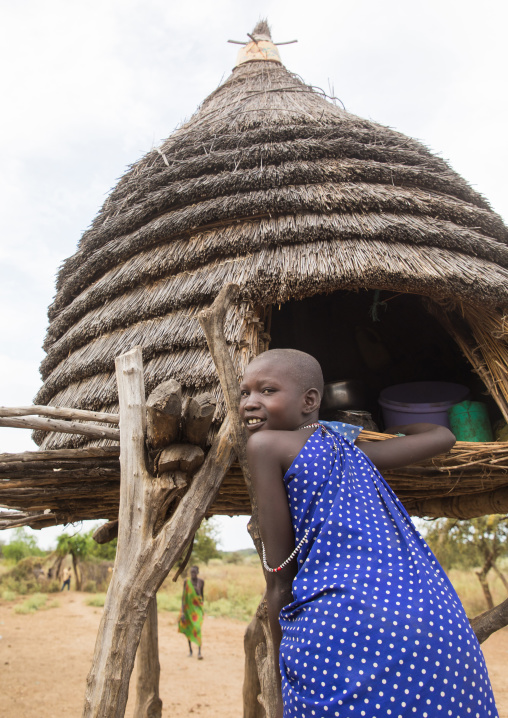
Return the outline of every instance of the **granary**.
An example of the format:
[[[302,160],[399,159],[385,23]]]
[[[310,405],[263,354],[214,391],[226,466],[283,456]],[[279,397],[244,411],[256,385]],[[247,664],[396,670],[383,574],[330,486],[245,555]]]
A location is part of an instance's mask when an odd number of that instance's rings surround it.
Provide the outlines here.
[[[420,143],[393,130],[349,114],[284,68],[266,25],[256,27],[256,42],[240,50],[239,62],[228,79],[206,99],[192,118],[158,147],[134,164],[114,189],[75,251],[59,271],[56,297],[50,309],[42,372],[44,383],[34,403],[111,412],[119,409],[113,359],[136,344],[142,346],[147,394],[169,376],[182,384],[184,396],[207,390],[217,398],[217,408],[211,436],[224,418],[225,408],[214,365],[196,316],[228,281],[240,285],[240,300],[226,318],[226,334],[238,376],[252,356],[269,347],[290,346],[312,351],[322,363],[326,380],[369,377],[373,392],[396,382],[430,379],[461,381],[473,387],[476,394],[490,393],[493,410],[508,419],[507,338],[504,312],[508,304],[508,262],[507,229],[482,196]],[[485,494],[507,485],[505,475],[481,461],[460,481],[456,472],[434,472],[434,483],[422,482],[418,476],[389,478],[410,511],[422,515],[487,513],[495,508],[451,508],[454,498],[475,492]],[[103,475],[102,505],[91,494],[47,487],[48,507],[61,521],[116,516],[119,491],[114,459],[108,459],[109,476]],[[215,513],[249,513],[250,508],[240,471],[232,467],[213,509]],[[70,434],[38,432],[36,438],[43,450],[105,443]],[[27,512],[42,505],[10,494],[2,502]],[[368,311],[377,308],[379,321],[373,322]]]
[[[42,366],[43,384],[34,403],[118,415],[119,408],[114,358],[141,346],[146,395],[171,378],[181,385],[183,399],[208,392],[217,404],[206,442],[209,448],[224,422],[227,408],[217,369],[198,315],[211,306],[222,288],[231,283],[238,286],[238,297],[227,309],[223,329],[237,379],[253,356],[268,348],[291,347],[312,352],[322,364],[326,382],[345,377],[365,382],[372,397],[389,384],[421,380],[445,380],[469,385],[473,397],[487,400],[492,420],[508,420],[508,231],[490,205],[442,160],[418,142],[395,131],[349,113],[284,68],[266,22],[260,22],[239,54],[238,63],[229,78],[205,100],[189,121],[128,169],[59,273],[55,300],[49,309],[49,323]],[[18,512],[1,518],[1,527],[28,524],[35,527],[90,518],[117,519],[119,508],[119,443],[110,438],[37,430],[40,460],[4,461],[0,503]],[[508,510],[508,443],[459,443],[450,455],[386,476],[412,515],[469,517]],[[207,514],[250,514],[251,506],[239,463],[233,460]],[[75,449],[89,451],[80,462],[78,483]],[[59,472],[50,469],[57,455]]]

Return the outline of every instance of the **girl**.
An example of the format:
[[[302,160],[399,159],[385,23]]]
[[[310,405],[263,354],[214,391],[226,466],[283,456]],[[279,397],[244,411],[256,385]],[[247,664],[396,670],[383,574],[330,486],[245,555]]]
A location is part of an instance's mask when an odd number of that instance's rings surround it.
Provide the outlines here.
[[[323,384],[320,366],[312,356],[295,350],[273,350],[257,356],[247,368],[241,386],[240,413],[249,434],[247,453],[259,507],[259,522],[264,548],[269,618],[275,647],[279,652],[281,688],[276,718],[341,716],[447,718],[498,716],[482,652],[454,589],[378,470],[398,468],[450,450],[456,438],[444,427],[421,423],[395,429],[407,436],[370,443],[353,441],[317,422]]]

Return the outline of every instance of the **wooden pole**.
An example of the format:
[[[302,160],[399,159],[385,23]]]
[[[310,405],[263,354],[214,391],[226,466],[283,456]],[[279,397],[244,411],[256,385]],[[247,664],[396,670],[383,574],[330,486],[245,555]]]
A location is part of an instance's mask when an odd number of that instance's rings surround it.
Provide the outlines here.
[[[156,595],[150,601],[148,613],[141,635],[136,658],[137,671],[136,692],[136,702],[134,710],[134,718],[161,718],[162,712],[162,701],[159,695],[160,666],[158,644],[158,620]]]
[[[102,422],[106,423],[119,424],[119,415],[102,412],[97,412],[64,407],[56,407],[41,405],[36,405],[28,407],[0,407],[0,417],[17,417],[31,415],[45,416],[54,418],[69,419],[86,420]]]
[[[235,284],[228,284],[222,289],[211,307],[201,312],[197,318],[204,332],[219,377],[231,423],[231,431],[238,462],[241,467],[249,494],[252,508],[252,515],[249,525],[249,532],[261,558],[261,541],[259,532],[257,503],[251,480],[246,453],[246,434],[239,415],[240,392],[238,379],[223,331],[224,319],[228,308],[239,296],[239,287]],[[263,629],[265,641],[256,647],[256,660],[261,688],[259,699],[266,713],[266,718],[274,718],[277,704],[277,686],[278,656],[275,656],[265,599],[258,609],[257,616]]]
[[[41,430],[55,432],[79,434],[92,438],[120,440],[120,432],[116,429],[106,427],[92,426],[72,421],[65,421],[48,418],[26,417],[28,418],[0,418],[0,426],[7,427]]]
[[[116,359],[120,407],[120,452],[121,474],[118,545],[114,571],[107,595],[91,668],[87,681],[83,718],[123,718],[127,701],[129,680],[133,668],[135,655],[150,604],[162,582],[196,531],[219,491],[220,485],[234,458],[234,450],[230,435],[229,420],[224,422],[203,463],[169,520],[165,519],[167,502],[169,474],[158,477],[151,476],[146,467],[144,445],[146,418],[141,348],[137,347]]]

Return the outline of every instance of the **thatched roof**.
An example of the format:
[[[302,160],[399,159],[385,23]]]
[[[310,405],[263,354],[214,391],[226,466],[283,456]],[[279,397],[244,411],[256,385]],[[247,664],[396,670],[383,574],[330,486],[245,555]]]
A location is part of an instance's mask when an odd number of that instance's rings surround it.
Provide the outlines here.
[[[218,396],[218,421],[224,412],[214,367],[196,314],[211,303],[226,281],[240,284],[242,303],[228,318],[227,335],[240,374],[255,347],[247,336],[249,327],[259,319],[254,308],[340,289],[379,288],[463,301],[477,306],[508,307],[508,231],[488,203],[443,161],[418,142],[395,131],[347,113],[273,59],[243,62],[205,101],[189,121],[130,168],[112,192],[71,258],[65,261],[58,275],[56,298],[49,309],[49,325],[41,370],[44,381],[35,403],[114,411],[118,410],[113,358],[137,344],[142,344],[148,392],[170,376],[181,382],[189,393],[205,389]],[[55,433],[44,438],[43,448],[77,445],[77,439]],[[266,38],[266,26],[256,30]]]

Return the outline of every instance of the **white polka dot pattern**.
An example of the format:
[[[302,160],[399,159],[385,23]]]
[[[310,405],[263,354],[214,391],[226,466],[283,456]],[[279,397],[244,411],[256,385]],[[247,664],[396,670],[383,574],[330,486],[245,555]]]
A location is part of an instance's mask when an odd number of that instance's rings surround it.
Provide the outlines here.
[[[308,527],[311,534],[298,555],[299,569],[293,583],[294,602],[282,609],[280,618],[283,634],[280,657],[285,718],[298,718],[334,716],[446,718],[494,718],[498,716],[483,655],[457,595],[437,561],[413,525],[404,508],[369,459],[346,438],[334,432],[338,453],[333,452],[332,438],[317,430],[310,438],[284,477],[297,544]]]

